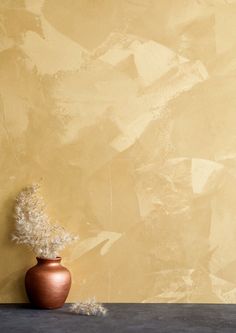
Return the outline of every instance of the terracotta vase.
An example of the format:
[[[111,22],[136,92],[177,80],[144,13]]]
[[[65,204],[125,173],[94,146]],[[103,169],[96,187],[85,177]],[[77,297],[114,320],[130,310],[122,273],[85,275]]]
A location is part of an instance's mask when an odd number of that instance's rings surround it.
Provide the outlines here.
[[[30,302],[35,306],[39,308],[50,309],[59,308],[63,306],[68,295],[70,289],[71,283],[71,277],[70,273],[67,268],[64,267],[60,264],[61,260],[61,256],[54,259],[37,258],[38,263],[33,267],[28,270],[25,277],[25,286],[28,297]]]

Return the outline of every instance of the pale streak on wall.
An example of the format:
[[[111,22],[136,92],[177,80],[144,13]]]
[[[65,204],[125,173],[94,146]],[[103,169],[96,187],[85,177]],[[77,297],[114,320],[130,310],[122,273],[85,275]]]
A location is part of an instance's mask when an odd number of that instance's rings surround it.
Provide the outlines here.
[[[24,273],[35,261],[33,255],[25,249],[12,244],[9,239],[13,224],[11,216],[14,196],[24,186],[43,177],[43,191],[51,215],[69,230],[80,234],[81,240],[63,253],[63,262],[73,273],[73,284],[68,302],[93,296],[102,301],[143,302],[236,302],[236,86],[236,1],[230,0],[118,0],[0,0],[0,142],[1,146],[0,201],[1,212],[0,237],[1,250],[0,263],[0,302],[20,302],[26,300],[23,288]]]

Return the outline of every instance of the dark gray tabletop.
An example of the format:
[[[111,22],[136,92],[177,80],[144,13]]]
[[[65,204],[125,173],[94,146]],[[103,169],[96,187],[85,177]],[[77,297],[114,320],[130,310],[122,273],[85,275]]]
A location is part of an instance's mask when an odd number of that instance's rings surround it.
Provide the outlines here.
[[[85,316],[73,314],[68,311],[68,303],[62,309],[52,310],[44,310],[34,309],[26,304],[0,304],[0,333],[37,333],[41,332],[45,333],[49,332],[56,333],[71,333],[75,332],[84,333],[124,333],[128,332],[139,333],[147,333],[151,332],[166,333],[182,333],[186,332],[191,333],[207,333],[211,332],[228,333],[236,333],[236,305],[218,305],[196,304],[138,304],[118,303],[114,304],[105,304],[109,311],[107,317],[99,317]]]

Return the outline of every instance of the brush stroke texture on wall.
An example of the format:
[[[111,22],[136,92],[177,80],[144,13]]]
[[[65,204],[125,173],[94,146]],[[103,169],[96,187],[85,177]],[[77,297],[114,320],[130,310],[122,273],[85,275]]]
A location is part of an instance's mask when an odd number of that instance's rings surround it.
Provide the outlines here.
[[[236,303],[236,33],[236,1],[229,0],[0,0],[0,7],[0,185],[0,302],[21,302],[26,300],[23,287],[24,272],[36,261],[29,251],[10,242],[10,234],[13,228],[12,213],[13,200],[18,191],[26,185],[42,179],[44,196],[47,202],[50,215],[71,231],[80,235],[80,241],[63,252],[63,262],[73,273],[73,284],[68,302],[95,296],[101,301],[136,302],[205,302]]]

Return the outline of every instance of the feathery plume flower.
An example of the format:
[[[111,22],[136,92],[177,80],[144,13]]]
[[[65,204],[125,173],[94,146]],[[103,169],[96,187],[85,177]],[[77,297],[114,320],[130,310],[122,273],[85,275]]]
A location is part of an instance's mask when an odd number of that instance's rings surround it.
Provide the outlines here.
[[[12,240],[19,244],[23,244],[29,247],[35,254],[38,257],[50,259],[54,259],[58,256],[58,252],[64,248],[64,247],[78,238],[65,231],[65,230],[62,226],[55,224],[51,224],[50,219],[46,212],[44,200],[43,199],[39,192],[40,188],[39,184],[34,184],[23,189],[18,195],[16,199],[14,214],[15,222],[15,231],[12,236]]]
[[[92,316],[104,316],[106,315],[108,311],[103,305],[104,304],[98,303],[96,302],[95,298],[88,299],[88,300],[84,302],[77,302],[71,305],[70,308],[70,312],[72,312],[78,314]]]

